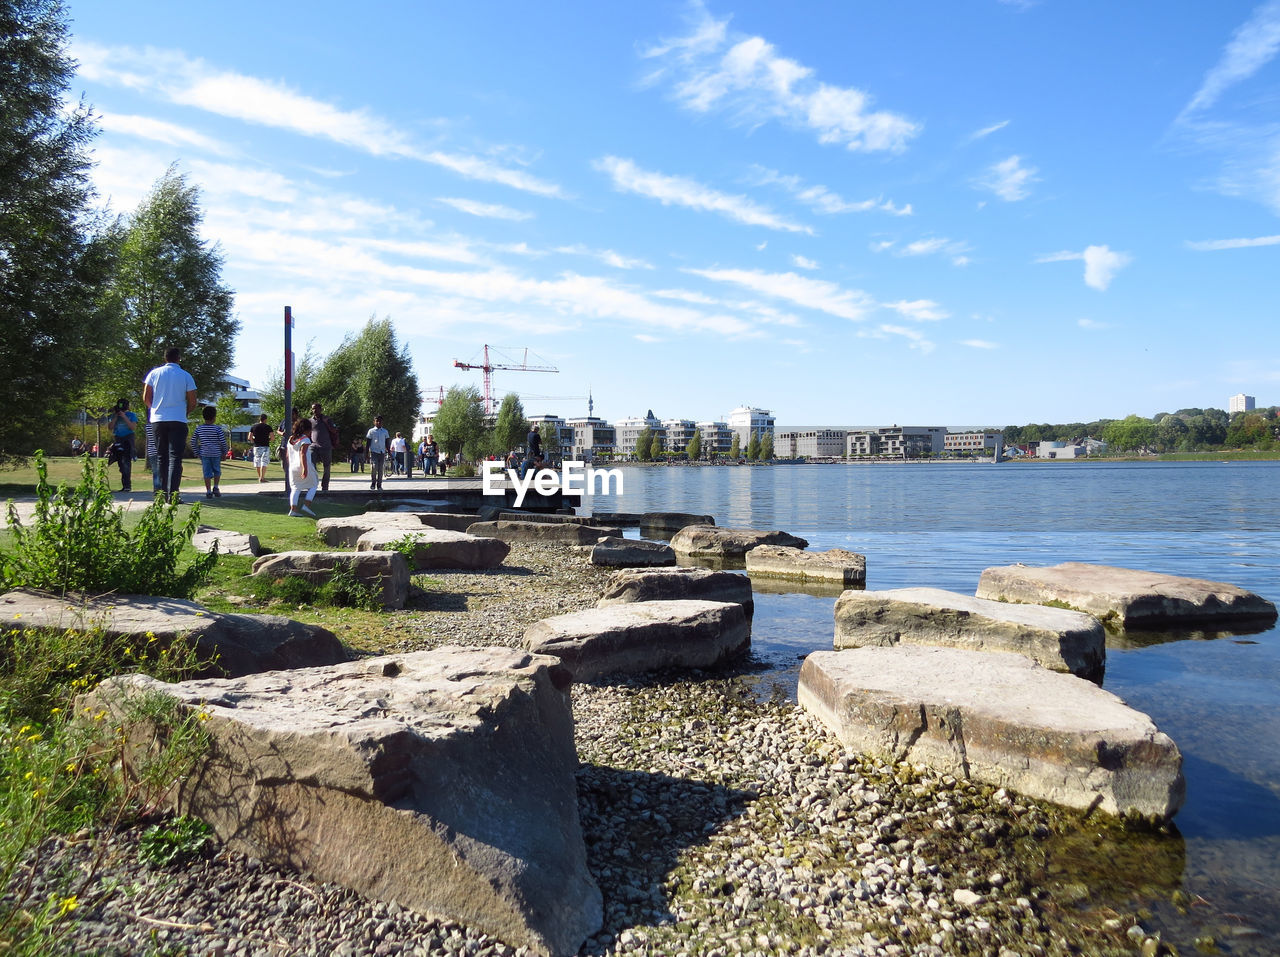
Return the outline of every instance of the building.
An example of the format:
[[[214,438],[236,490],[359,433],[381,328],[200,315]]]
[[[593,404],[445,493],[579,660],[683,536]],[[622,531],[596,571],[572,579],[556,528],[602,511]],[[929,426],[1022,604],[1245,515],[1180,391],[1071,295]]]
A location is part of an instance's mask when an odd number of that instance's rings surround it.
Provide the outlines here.
[[[610,456],[615,453],[617,444],[616,431],[614,426],[603,420],[593,416],[566,419],[566,424],[573,432],[571,444],[573,461],[590,461],[598,456]]]
[[[684,419],[667,419],[662,421],[661,426],[665,431],[665,450],[669,453],[684,454],[697,429],[696,423],[692,420]]]
[[[249,430],[262,413],[260,394],[251,388],[249,381],[228,375],[224,377],[223,391],[231,394],[238,408],[253,418],[253,422],[246,425],[234,425],[230,427],[230,441],[234,443],[250,443]],[[216,398],[203,404],[216,404]]]
[[[775,430],[775,418],[769,410],[740,406],[729,413],[727,419],[730,430],[737,434],[741,450],[744,452],[754,434],[762,440],[766,433],[772,434]]]
[[[1240,393],[1230,397],[1228,411],[1232,414],[1240,412],[1249,412],[1255,410],[1256,401],[1255,397]]]
[[[846,443],[847,454],[850,458],[869,457],[913,458],[939,454],[944,450],[946,427],[906,427],[892,426],[870,430],[849,432]]]
[[[707,421],[698,423],[696,427],[701,433],[701,450],[703,458],[709,458],[715,455],[727,456],[730,450],[734,433],[729,427],[727,423],[722,421]]]
[[[543,415],[525,416],[531,426],[543,433],[543,440],[544,453],[549,460],[564,459],[574,446],[575,432],[573,427],[568,424],[564,418],[547,414]],[[544,427],[548,427],[554,430],[555,446],[547,441],[547,435]]]
[[[804,429],[778,432],[775,439],[775,458],[841,458],[845,456],[847,431],[842,429]]]
[[[656,448],[661,449],[665,447],[665,431],[661,423],[653,414],[650,409],[645,417],[632,417],[621,419],[615,425],[617,454],[624,456],[630,456],[635,454],[638,437],[645,429],[649,429],[655,436],[659,436],[659,444]]]
[[[1003,455],[1003,432],[973,431],[971,432],[948,432],[944,437],[944,451],[961,454],[984,454],[988,452],[998,461]]]

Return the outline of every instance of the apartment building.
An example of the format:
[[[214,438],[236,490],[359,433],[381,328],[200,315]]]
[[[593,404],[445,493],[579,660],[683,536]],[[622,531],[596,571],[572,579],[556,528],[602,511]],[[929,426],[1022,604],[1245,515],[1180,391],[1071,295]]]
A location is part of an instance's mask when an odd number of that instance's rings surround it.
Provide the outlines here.
[[[842,429],[810,429],[781,431],[776,434],[774,448],[776,458],[840,458],[846,455],[846,441],[847,431]]]
[[[734,433],[729,427],[727,423],[722,421],[706,421],[697,423],[696,427],[701,433],[701,449],[703,457],[709,457],[713,455],[727,455],[730,450]]]
[[[998,460],[1003,454],[1003,432],[973,431],[971,432],[948,432],[944,438],[944,450],[948,452],[961,453],[985,453],[989,452]]]
[[[741,450],[746,449],[753,434],[762,439],[764,435],[775,431],[775,418],[770,410],[741,406],[728,413],[728,426],[738,437]]]
[[[683,454],[697,430],[697,425],[692,419],[663,419],[661,425],[665,432],[665,449],[668,453]]]
[[[544,426],[552,428],[556,443],[553,448],[546,440],[544,431],[544,452],[550,457],[565,458],[574,446],[575,430],[563,417],[544,414],[525,417],[533,428],[543,431]]]
[[[631,417],[622,419],[615,423],[616,437],[616,450],[619,455],[627,456],[634,455],[638,438],[641,432],[648,429],[655,435],[660,443],[657,448],[665,448],[665,431],[661,421],[654,416],[650,409],[644,417]]]
[[[852,458],[877,456],[882,457],[911,458],[943,453],[946,433],[945,427],[910,427],[892,426],[872,430],[849,432],[846,441],[846,454]]]

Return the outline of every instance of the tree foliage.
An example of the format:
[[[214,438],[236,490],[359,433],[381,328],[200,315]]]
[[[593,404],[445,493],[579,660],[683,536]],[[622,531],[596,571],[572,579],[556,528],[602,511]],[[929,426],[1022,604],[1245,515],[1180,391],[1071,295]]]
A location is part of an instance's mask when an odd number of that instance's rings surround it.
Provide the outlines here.
[[[530,425],[526,420],[522,403],[516,393],[509,393],[503,397],[497,414],[493,431],[492,453],[504,458],[511,450],[524,447],[526,443]],[[543,436],[543,449],[549,454],[552,450],[547,447],[546,436]]]
[[[765,432],[761,440],[759,458],[762,461],[771,461],[774,456],[774,438],[772,432]]]
[[[76,67],[67,54],[67,17],[60,0],[0,0],[0,391],[6,414],[0,420],[0,455],[30,453],[81,401],[85,377],[103,351],[109,333],[94,311],[97,294],[110,266],[109,245],[101,239],[92,205],[88,145],[96,132],[89,109],[83,104],[64,109],[64,100]]]
[[[695,429],[693,434],[688,443],[685,450],[686,456],[689,461],[697,461],[701,455],[702,438],[700,429]]]
[[[375,314],[358,334],[348,335],[334,352],[329,355],[305,384],[300,382],[295,387],[295,404],[305,409],[318,400],[344,435],[363,434],[372,424],[373,417],[381,413],[386,428],[393,434],[399,430],[411,436],[423,401],[408,346],[399,344],[391,318],[378,319]]]
[[[483,449],[486,437],[486,428],[483,397],[477,388],[453,386],[447,392],[434,420],[432,431],[438,443],[447,454],[454,455],[465,450],[474,458],[477,450]]]
[[[638,435],[635,448],[635,453],[636,457],[639,461],[646,462],[652,460],[654,433],[650,428],[646,427]]]
[[[760,458],[761,444],[760,436],[757,432],[753,431],[749,439],[746,456],[749,461],[756,461]]]
[[[221,280],[223,260],[220,250],[201,239],[202,220],[199,189],[171,166],[129,219],[111,231],[115,267],[100,300],[101,312],[112,333],[113,344],[94,366],[93,392],[104,401],[115,395],[139,395],[147,371],[163,362],[163,352],[171,346],[182,349],[181,366],[193,376],[202,397],[221,392],[234,359],[234,341],[241,325],[233,314],[234,294]]]
[[[740,457],[741,453],[740,436],[735,432],[732,438],[729,453],[730,458],[736,461]]]

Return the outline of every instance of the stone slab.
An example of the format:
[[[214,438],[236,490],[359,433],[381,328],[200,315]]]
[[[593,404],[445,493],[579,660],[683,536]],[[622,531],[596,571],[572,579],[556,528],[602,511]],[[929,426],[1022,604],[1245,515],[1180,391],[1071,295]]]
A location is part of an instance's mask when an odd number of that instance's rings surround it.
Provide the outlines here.
[[[245,555],[256,557],[262,553],[260,542],[256,535],[246,533],[223,530],[200,524],[192,540],[192,545],[195,550],[202,553],[208,553],[212,551],[216,542],[219,555]]]
[[[316,520],[316,535],[330,546],[354,548],[360,536],[372,530],[386,528],[402,528],[406,530],[414,530],[422,528],[423,524],[417,512],[365,512],[360,515],[348,517],[327,517]]]
[[[493,538],[482,538],[465,533],[432,528],[423,528],[407,532],[397,529],[376,529],[366,533],[357,540],[357,551],[386,551],[391,544],[402,540],[407,536],[415,542],[411,563],[415,570],[457,568],[471,570],[489,569],[499,567],[510,551],[509,543]]]
[[[403,555],[393,551],[329,552],[293,551],[262,556],[253,563],[252,574],[270,576],[299,576],[319,585],[332,578],[334,570],[339,567],[347,567],[356,579],[367,586],[380,590],[384,608],[394,610],[403,608],[407,599],[410,580],[408,565]]]
[[[713,515],[672,512],[648,512],[640,514],[638,524],[643,529],[650,529],[662,532],[673,533],[678,531],[682,528],[693,525],[702,525],[715,526],[716,522]]]
[[[468,533],[476,536],[496,538],[509,542],[557,543],[575,545],[595,544],[605,537],[621,537],[621,529],[599,526],[589,526],[574,522],[566,523],[549,523],[518,521],[511,521],[504,518],[491,522],[478,522],[468,527]]]
[[[864,555],[843,549],[811,552],[802,549],[777,545],[761,545],[747,552],[745,558],[747,573],[754,575],[803,581],[830,582],[847,587],[866,583],[866,560]]]
[[[750,645],[750,624],[740,604],[692,600],[678,600],[623,604],[593,608],[545,619],[530,626],[523,635],[523,646],[531,652],[557,656],[579,682],[611,674],[640,673],[669,668],[713,668],[747,651]]]
[[[206,673],[234,677],[274,670],[335,664],[347,660],[347,653],[334,633],[323,627],[301,623],[281,616],[213,612],[193,601],[163,597],[127,595],[106,595],[83,600],[20,588],[0,596],[0,628],[7,630],[29,628],[52,628],[78,630],[100,628],[109,636],[143,647],[153,636],[162,648],[184,635],[194,642],[198,659],[213,662]]]
[[[779,545],[803,549],[808,545],[808,541],[781,531],[764,531],[745,529],[724,528],[708,525],[691,525],[678,530],[671,540],[671,546],[679,553],[690,556],[712,558],[741,557],[751,550],[761,545]]]
[[[572,955],[602,923],[602,896],[588,870],[578,811],[574,738],[567,674],[555,660],[505,648],[449,648],[365,660],[329,668],[279,672],[236,681],[194,681],[168,685],[142,676],[110,679],[78,706],[107,709],[116,721],[126,715],[128,694],[142,689],[168,695],[189,711],[203,711],[211,745],[170,796],[172,810],[205,819],[228,846],[270,863],[344,885],[368,896],[477,928],[514,946],[552,955]],[[134,747],[151,744],[152,728],[130,728]]]
[[[876,591],[845,591],[835,604],[835,649],[904,644],[920,644],[1023,654],[1046,668],[1100,681],[1105,669],[1105,632],[1100,622],[1091,615],[1065,609],[998,602],[933,588],[908,588]]]
[[[1144,715],[1090,681],[1045,669],[1020,655],[913,646],[898,646],[814,653],[806,657],[799,680],[798,702],[826,725],[846,746],[887,760],[902,761],[1019,792],[1030,797],[1078,809],[1097,809],[1113,815],[1168,820],[1178,811],[1186,793],[1177,746]]]
[[[597,607],[636,602],[691,599],[735,603],[741,604],[749,621],[753,618],[754,607],[752,583],[747,576],[733,572],[687,567],[625,570],[611,574]]]
[[[590,548],[589,561],[595,565],[610,567],[651,567],[674,566],[676,562],[675,551],[665,544],[640,540],[611,537],[606,537]]]
[[[1000,601],[1040,604],[1059,603],[1127,628],[1175,626],[1182,624],[1236,621],[1276,621],[1277,606],[1255,594],[1227,583],[1086,563],[1072,562],[1049,567],[1015,565],[989,568],[981,573],[977,596]]]

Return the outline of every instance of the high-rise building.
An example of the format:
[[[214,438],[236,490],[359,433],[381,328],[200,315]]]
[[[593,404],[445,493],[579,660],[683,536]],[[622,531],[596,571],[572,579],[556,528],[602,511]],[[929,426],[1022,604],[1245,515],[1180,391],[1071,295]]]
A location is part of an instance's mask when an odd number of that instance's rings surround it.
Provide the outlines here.
[[[1230,397],[1228,411],[1233,414],[1239,412],[1247,412],[1255,410],[1256,397],[1240,393]]]
[[[731,431],[738,435],[740,448],[745,451],[753,434],[762,440],[765,434],[772,434],[775,429],[775,419],[770,410],[741,406],[730,412],[728,416],[728,425]]]

